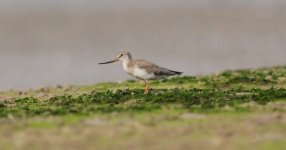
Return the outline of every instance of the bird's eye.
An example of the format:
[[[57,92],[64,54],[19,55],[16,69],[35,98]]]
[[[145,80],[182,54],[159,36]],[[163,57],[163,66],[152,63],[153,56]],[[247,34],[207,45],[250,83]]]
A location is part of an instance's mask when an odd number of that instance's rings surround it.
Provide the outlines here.
[[[124,54],[120,54],[119,57],[122,57],[123,55]]]

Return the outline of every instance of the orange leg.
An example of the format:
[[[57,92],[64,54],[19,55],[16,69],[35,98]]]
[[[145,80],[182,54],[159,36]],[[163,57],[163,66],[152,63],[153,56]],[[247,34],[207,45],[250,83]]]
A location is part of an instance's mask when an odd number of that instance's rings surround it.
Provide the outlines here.
[[[148,95],[150,93],[149,84],[148,80],[145,80],[145,85],[146,83],[145,90],[144,94]]]

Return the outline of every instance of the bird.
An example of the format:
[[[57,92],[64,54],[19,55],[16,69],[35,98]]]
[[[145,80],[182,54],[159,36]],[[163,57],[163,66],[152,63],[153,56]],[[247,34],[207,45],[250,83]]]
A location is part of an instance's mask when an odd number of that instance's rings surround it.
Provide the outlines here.
[[[161,67],[151,62],[147,61],[143,59],[134,59],[129,51],[123,51],[119,53],[116,58],[105,62],[99,63],[100,65],[104,64],[108,64],[120,61],[122,62],[124,71],[128,73],[130,75],[140,80],[144,80],[145,82],[145,90],[144,94],[148,95],[150,92],[149,84],[149,80],[153,80],[162,79],[172,76],[176,75],[180,75],[183,73],[181,72],[172,70]]]

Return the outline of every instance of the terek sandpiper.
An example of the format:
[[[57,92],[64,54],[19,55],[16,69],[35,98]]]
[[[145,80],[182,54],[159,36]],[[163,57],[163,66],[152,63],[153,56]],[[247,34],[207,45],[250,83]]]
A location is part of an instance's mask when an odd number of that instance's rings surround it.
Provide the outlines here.
[[[110,61],[104,62],[98,64],[106,64],[113,63],[118,61],[122,61],[123,65],[123,69],[130,75],[138,79],[143,80],[144,80],[146,85],[145,88],[145,94],[149,94],[150,90],[149,89],[149,80],[161,79],[164,78],[175,75],[179,75],[183,73],[181,72],[175,71],[164,68],[152,63],[147,61],[143,59],[133,59],[130,53],[126,51],[122,51],[124,52],[120,52],[116,58]]]

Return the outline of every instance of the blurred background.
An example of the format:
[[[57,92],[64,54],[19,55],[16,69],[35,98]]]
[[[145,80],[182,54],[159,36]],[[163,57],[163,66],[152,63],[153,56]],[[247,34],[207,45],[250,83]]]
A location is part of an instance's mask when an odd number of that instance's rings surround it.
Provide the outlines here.
[[[27,89],[60,84],[64,85],[75,84],[81,85],[109,81],[118,81],[132,78],[123,71],[121,64],[114,64],[103,66],[98,65],[99,62],[109,60],[116,56],[121,49],[129,50],[135,57],[141,57],[167,68],[184,72],[185,75],[194,75],[211,73],[229,69],[253,68],[280,65],[286,65],[286,1],[280,0],[249,0],[245,1],[237,0],[181,0],[177,1],[171,0],[156,0],[150,1],[134,0],[26,0],[0,0],[0,90],[15,89]]]

